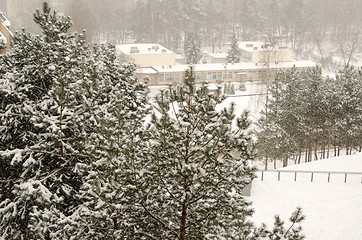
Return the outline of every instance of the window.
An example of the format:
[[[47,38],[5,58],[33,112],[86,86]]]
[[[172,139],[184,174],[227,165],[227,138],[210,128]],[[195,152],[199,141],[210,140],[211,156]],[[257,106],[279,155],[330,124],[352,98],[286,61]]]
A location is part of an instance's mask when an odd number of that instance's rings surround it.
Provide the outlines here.
[[[166,82],[179,83],[180,81],[180,74],[178,73],[172,73],[168,74],[160,74],[160,82]]]
[[[210,80],[214,81],[218,80],[222,80],[222,72],[206,72],[208,73],[203,73],[203,79],[206,80]]]
[[[196,73],[195,76],[196,81],[201,81],[202,79],[202,74],[200,73]]]
[[[254,79],[258,78],[258,71],[247,71],[246,74],[246,78],[249,79]]]
[[[229,72],[224,72],[224,76],[223,79],[237,79],[238,72],[237,71],[231,72],[233,71],[227,71]]]
[[[194,73],[195,81],[201,81],[202,77],[202,73],[197,72],[195,73],[194,71],[193,75]],[[182,82],[185,78],[185,73],[182,73],[181,78]]]

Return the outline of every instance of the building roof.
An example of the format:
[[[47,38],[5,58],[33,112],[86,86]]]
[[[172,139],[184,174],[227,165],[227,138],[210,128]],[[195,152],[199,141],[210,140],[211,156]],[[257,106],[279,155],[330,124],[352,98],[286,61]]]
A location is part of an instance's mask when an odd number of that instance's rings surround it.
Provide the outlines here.
[[[181,60],[185,60],[186,59],[185,56],[184,56],[180,54],[176,54],[175,59]]]
[[[228,54],[226,53],[206,53],[213,58],[218,58],[222,59],[225,58],[226,59]]]
[[[8,28],[10,28],[11,25],[10,22],[6,17],[4,13],[0,12],[0,21],[2,24],[4,26]]]
[[[201,64],[193,65],[195,71],[213,71],[236,70],[259,70],[265,68],[262,64],[257,64],[249,62],[240,62],[242,63],[226,64],[219,63],[211,64]],[[293,66],[301,68],[316,67],[317,63],[313,61],[293,61],[289,62],[281,62],[277,64],[269,64],[269,68],[273,69],[292,68]],[[160,73],[183,72],[188,69],[191,65],[183,64],[177,65],[155,66],[151,67]]]
[[[141,74],[156,74],[157,72],[154,68],[150,67],[139,67],[141,68],[137,68],[136,73]]]
[[[9,33],[12,38],[13,36],[13,34],[9,29],[11,25],[10,22],[2,12],[0,12],[0,22],[8,33]],[[2,34],[5,39],[5,43],[7,42],[5,36]]]
[[[116,48],[124,54],[128,55],[135,54],[173,54],[173,52],[168,49],[164,47],[159,44],[154,44],[150,43],[146,44],[138,44],[134,43],[136,44],[126,44],[116,45]]]
[[[260,51],[264,51],[268,45],[269,44],[264,42],[258,41],[241,41],[243,42],[238,42],[238,47],[243,50],[246,51],[251,52]],[[275,50],[282,51],[289,50],[288,48],[276,45],[275,48]]]

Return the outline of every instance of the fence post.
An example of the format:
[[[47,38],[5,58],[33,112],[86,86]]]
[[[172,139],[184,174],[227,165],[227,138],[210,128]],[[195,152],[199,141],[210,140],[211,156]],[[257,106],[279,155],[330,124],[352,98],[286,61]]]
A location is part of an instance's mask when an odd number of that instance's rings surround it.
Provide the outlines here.
[[[278,171],[278,181],[280,181],[280,171]]]
[[[344,183],[346,183],[347,177],[347,173],[345,173],[345,178]]]
[[[313,171],[311,174],[311,182],[313,182]]]
[[[297,172],[295,172],[294,181],[296,181],[297,176]]]
[[[330,182],[330,173],[328,173],[328,182]]]
[[[262,170],[261,181],[263,181],[263,174],[264,170],[263,172]]]

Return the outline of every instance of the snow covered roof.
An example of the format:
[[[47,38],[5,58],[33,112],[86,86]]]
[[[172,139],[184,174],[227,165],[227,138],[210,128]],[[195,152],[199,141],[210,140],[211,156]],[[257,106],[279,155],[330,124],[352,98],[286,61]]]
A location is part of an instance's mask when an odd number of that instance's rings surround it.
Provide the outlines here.
[[[245,51],[251,52],[260,51],[264,51],[266,47],[266,45],[268,45],[269,44],[264,42],[258,41],[241,41],[243,42],[238,42],[238,44],[239,48]],[[275,46],[275,49],[280,51],[281,50],[289,50],[288,48],[279,46]]]
[[[180,54],[176,54],[175,59],[183,60],[186,59],[185,56],[184,56]]]
[[[225,53],[207,53],[208,55],[214,58],[227,58],[227,55],[229,54]]]
[[[4,13],[0,12],[0,21],[3,25],[4,26],[8,28],[11,26],[10,22],[6,17]]]
[[[2,12],[0,12],[0,22],[1,24],[10,35],[12,38],[13,36],[13,34],[9,29],[11,25],[10,22]]]
[[[235,70],[256,70],[266,68],[261,64],[257,64],[249,62],[240,62],[242,63],[226,64],[219,63],[211,64],[201,64],[193,65],[195,71],[212,71]],[[275,69],[288,68],[292,68],[293,66],[301,68],[316,67],[317,63],[313,61],[292,61],[290,62],[281,62],[277,64],[270,64],[268,68]],[[156,71],[161,73],[174,72],[183,72],[188,69],[190,65],[184,64],[177,65],[157,66],[152,66]]]
[[[139,68],[135,71],[139,74],[156,74],[157,72],[154,68],[150,67],[142,67],[140,68]]]
[[[145,44],[138,44],[134,43],[136,44],[125,44],[117,45],[116,48],[124,54],[128,55],[133,54],[173,54],[173,52],[168,49],[164,47],[159,44],[151,44],[153,43]]]

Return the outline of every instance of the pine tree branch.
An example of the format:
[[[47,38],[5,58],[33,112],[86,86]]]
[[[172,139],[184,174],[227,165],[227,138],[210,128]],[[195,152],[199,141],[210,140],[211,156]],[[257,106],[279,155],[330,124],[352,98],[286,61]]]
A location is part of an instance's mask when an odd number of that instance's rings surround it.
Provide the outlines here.
[[[164,187],[168,193],[169,193],[172,198],[178,202],[180,202],[172,193],[166,186],[167,186],[163,179],[159,170],[160,169],[158,166],[158,173],[159,179],[160,179],[164,186]]]
[[[177,122],[180,123],[178,114],[177,113],[174,106],[174,102],[171,103],[173,111],[175,115]]]
[[[154,237],[151,235],[147,233],[143,232],[137,232],[140,233],[142,235],[143,235],[153,240],[158,240],[158,238]]]
[[[216,146],[220,139],[220,136],[218,136],[218,138],[214,144],[212,149],[210,153],[211,154],[212,154]],[[208,159],[205,159],[201,166],[204,167]]]
[[[145,205],[143,201],[142,200],[141,205],[148,215],[152,218],[158,222],[173,233],[177,238],[178,239],[180,239],[177,233],[178,232],[173,232],[176,231],[172,229],[165,223],[153,214],[151,213]]]

